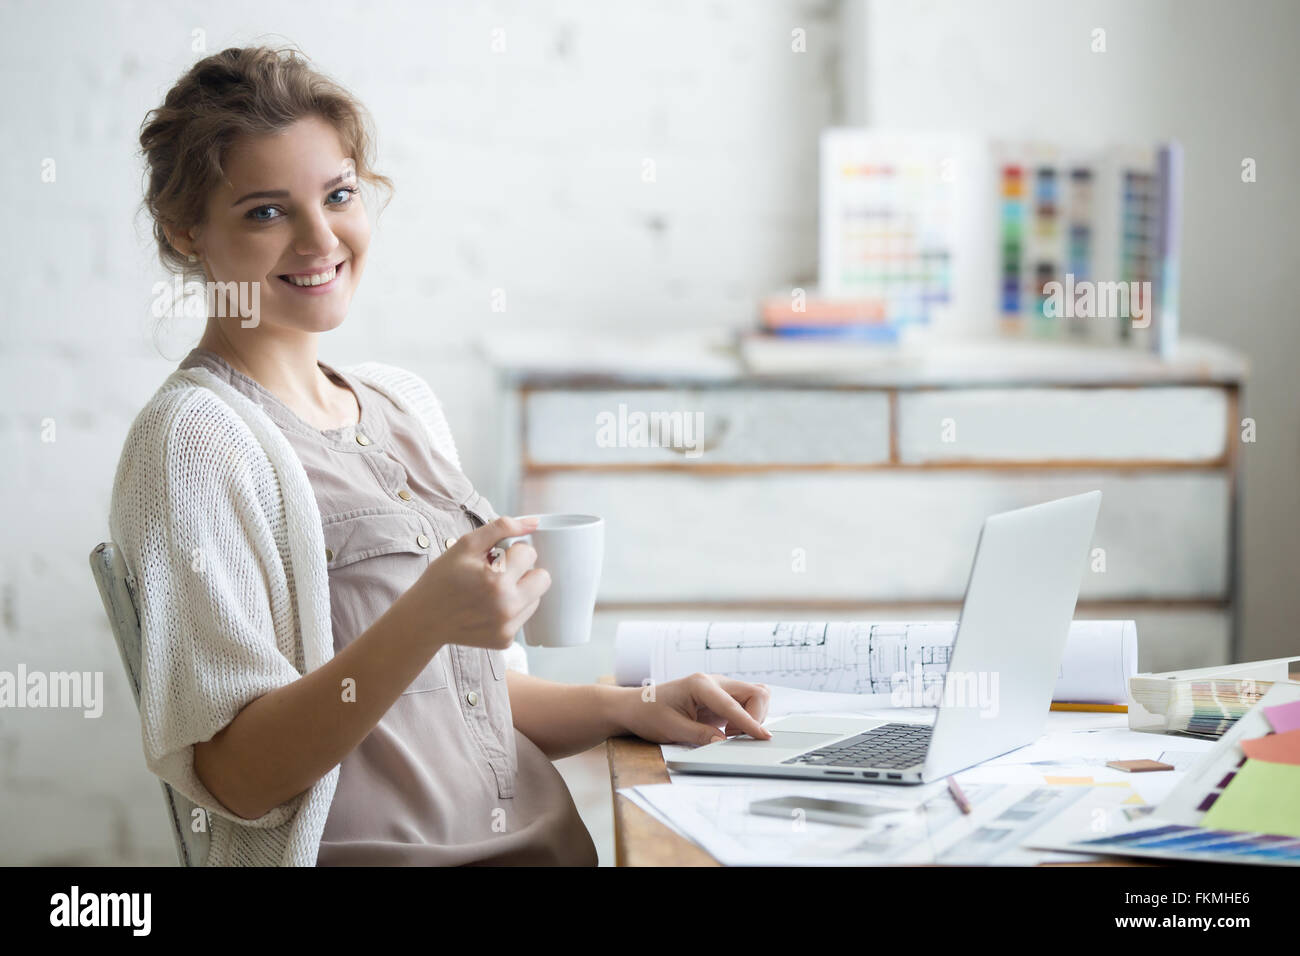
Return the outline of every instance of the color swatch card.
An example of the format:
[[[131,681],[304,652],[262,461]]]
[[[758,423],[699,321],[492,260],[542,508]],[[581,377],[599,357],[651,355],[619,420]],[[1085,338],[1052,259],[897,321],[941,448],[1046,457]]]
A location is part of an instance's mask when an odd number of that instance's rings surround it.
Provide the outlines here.
[[[1002,142],[992,145],[995,187],[998,198],[999,308],[1002,331],[1040,338],[1059,338],[1103,344],[1129,344],[1151,348],[1158,318],[1167,324],[1176,321],[1176,305],[1164,281],[1176,279],[1176,264],[1169,260],[1169,249],[1177,250],[1176,236],[1171,235],[1176,211],[1167,207],[1179,201],[1169,180],[1168,157],[1176,147],[1068,147],[1059,144]]]
[[[1157,814],[1171,822],[1190,825],[1201,825],[1202,819],[1233,782],[1235,775],[1249,760],[1241,746],[1243,742],[1267,736],[1272,729],[1266,718],[1266,710],[1270,707],[1300,700],[1300,684],[1289,682],[1276,682],[1253,708],[1226,733],[1160,805]]]
[[[1058,847],[1086,853],[1210,862],[1300,866],[1300,840],[1283,835],[1264,834],[1173,824],[1159,824],[1153,815],[1145,824],[1111,834],[1081,840]],[[1029,843],[1037,848],[1059,848],[1041,843]]]
[[[1164,672],[1135,674],[1129,680],[1128,714],[1130,729],[1163,734],[1177,733],[1210,738],[1221,736],[1241,717],[1258,703],[1275,682],[1289,682],[1289,672],[1297,656]],[[1268,732],[1270,722],[1262,720],[1260,734]]]
[[[1280,734],[1276,733],[1264,737],[1243,741],[1241,747],[1249,759],[1295,765],[1300,765],[1300,730],[1292,730]],[[1295,797],[1300,803],[1300,790]]]
[[[1134,701],[1151,714],[1162,715],[1165,719],[1163,731],[1212,738],[1220,737],[1257,704],[1272,686],[1274,682],[1252,679],[1164,679],[1135,677],[1130,682],[1130,692]]]
[[[1208,828],[1300,837],[1300,765],[1268,762],[1256,759],[1247,759],[1234,775],[1232,780],[1205,814],[1201,825]]]
[[[926,324],[934,321],[937,313],[952,306],[957,296],[957,279],[953,270],[958,242],[969,214],[966,205],[972,197],[958,186],[963,176],[970,176],[972,140],[955,135],[906,134],[854,129],[825,129],[821,143],[820,289],[826,296],[878,302],[887,322],[894,324]]]
[[[1068,332],[1074,337],[1086,337],[1086,318],[1065,307],[1064,286],[1060,302],[1053,302],[1050,285],[1072,275],[1076,283],[1091,281],[1097,278],[1098,213],[1102,206],[1098,196],[1096,159],[1086,155],[1071,155],[1051,144],[994,144],[994,156],[999,212],[999,309],[1004,332],[1027,332],[1038,337],[1058,337]]]
[[[1080,833],[1072,840],[1061,839],[1059,834],[1031,846],[1130,856],[1300,866],[1300,764],[1277,760],[1295,757],[1296,743],[1290,731],[1275,733],[1266,715],[1272,710],[1288,715],[1295,704],[1300,704],[1300,683],[1275,682],[1259,703],[1231,727],[1147,819],[1108,827],[1104,833]]]
[[[1274,732],[1279,733],[1295,730],[1300,730],[1300,699],[1286,704],[1264,708],[1264,715]]]

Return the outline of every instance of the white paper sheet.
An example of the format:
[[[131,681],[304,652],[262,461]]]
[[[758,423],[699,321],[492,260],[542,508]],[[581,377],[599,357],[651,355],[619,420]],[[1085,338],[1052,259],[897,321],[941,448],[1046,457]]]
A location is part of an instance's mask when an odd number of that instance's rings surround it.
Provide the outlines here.
[[[925,863],[1030,864],[1060,859],[1079,860],[1079,855],[1026,849],[1020,844],[1037,829],[1066,812],[1086,821],[1095,808],[1141,803],[1130,789],[1122,787],[1061,787],[972,784],[964,789],[974,808],[969,816],[962,814],[941,783],[923,788],[888,788],[842,784],[802,784],[794,781],[750,781],[747,786],[679,787],[673,784],[635,787],[638,806],[650,806],[675,829],[726,865],[880,865]],[[866,828],[811,822],[792,812],[790,819],[752,814],[748,807],[754,800],[788,795],[914,806],[912,813],[882,818]],[[888,797],[873,791],[889,790]]]

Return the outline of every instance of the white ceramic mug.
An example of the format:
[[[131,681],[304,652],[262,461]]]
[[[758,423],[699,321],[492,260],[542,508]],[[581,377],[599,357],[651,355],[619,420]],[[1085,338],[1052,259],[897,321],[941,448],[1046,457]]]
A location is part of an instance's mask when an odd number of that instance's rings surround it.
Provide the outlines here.
[[[551,587],[541,596],[537,610],[522,629],[526,643],[534,646],[561,647],[585,644],[590,641],[592,621],[603,561],[604,520],[596,516],[576,514],[547,514],[530,516],[538,519],[538,527],[529,534],[502,539],[494,547],[504,551],[516,542],[525,541],[533,547],[538,556],[535,567],[547,570],[551,578]]]

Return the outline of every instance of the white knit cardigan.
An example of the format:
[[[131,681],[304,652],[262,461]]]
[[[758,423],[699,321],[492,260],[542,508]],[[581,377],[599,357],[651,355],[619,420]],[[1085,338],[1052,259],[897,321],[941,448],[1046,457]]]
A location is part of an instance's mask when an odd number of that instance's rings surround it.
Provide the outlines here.
[[[314,865],[338,778],[337,765],[300,795],[254,820],[243,820],[221,805],[200,781],[193,767],[194,744],[211,738],[253,700],[321,666],[333,656],[330,596],[321,518],[306,472],[289,442],[260,406],[204,367],[173,371],[138,415],[129,432],[115,478],[109,530],[124,559],[140,616],[142,638],[140,708],[144,754],[149,769],[195,805],[208,810],[209,838],[205,865]],[[459,458],[440,403],[423,378],[393,366],[369,362],[343,369],[387,395],[397,406],[425,422],[431,442],[459,466]],[[527,671],[526,654],[518,643],[506,654],[508,667]],[[476,492],[464,505],[491,510]]]

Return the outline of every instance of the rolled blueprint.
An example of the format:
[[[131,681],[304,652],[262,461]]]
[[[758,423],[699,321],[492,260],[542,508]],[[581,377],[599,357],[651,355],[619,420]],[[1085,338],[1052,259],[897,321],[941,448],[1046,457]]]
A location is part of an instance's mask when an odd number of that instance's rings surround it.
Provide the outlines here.
[[[956,632],[956,622],[712,622],[624,621],[618,626],[615,648],[615,681],[622,686],[636,686],[676,679],[698,671],[781,687],[853,695],[879,706],[889,706],[891,693],[900,681],[931,681],[946,673]],[[1136,673],[1137,641],[1135,621],[1075,621],[1071,626],[1053,696],[1054,701],[1088,703],[1124,703],[1128,698],[1128,679]]]

